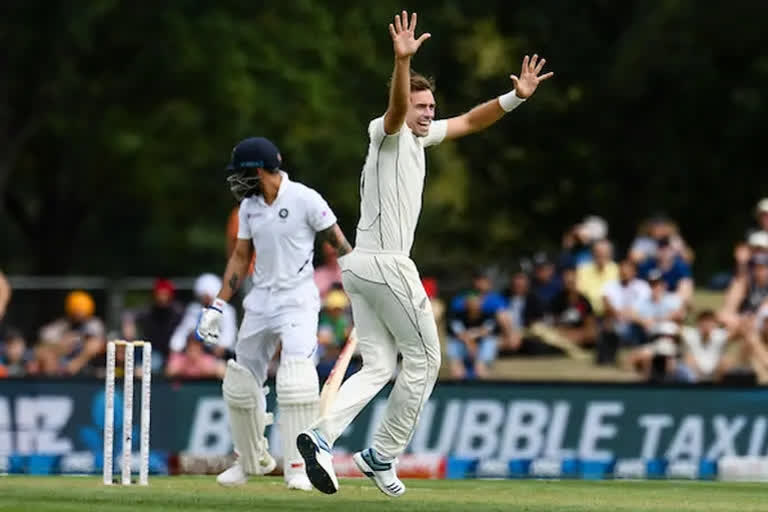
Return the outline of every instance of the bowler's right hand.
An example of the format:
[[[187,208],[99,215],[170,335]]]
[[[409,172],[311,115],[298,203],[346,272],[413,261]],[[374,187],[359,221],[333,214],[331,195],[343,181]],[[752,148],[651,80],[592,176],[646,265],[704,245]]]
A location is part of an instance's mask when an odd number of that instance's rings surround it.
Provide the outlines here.
[[[196,337],[205,343],[217,345],[220,334],[220,325],[226,301],[216,298],[212,304],[204,309],[200,317],[195,333]]]

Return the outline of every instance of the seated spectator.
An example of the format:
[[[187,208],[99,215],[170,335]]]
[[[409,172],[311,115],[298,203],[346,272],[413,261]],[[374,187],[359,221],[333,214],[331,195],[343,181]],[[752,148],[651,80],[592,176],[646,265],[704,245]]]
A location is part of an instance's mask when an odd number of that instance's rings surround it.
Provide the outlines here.
[[[694,257],[693,252],[679,233],[677,225],[672,220],[665,216],[661,215],[657,215],[647,220],[641,225],[639,234],[632,243],[629,253],[629,258],[637,264],[640,264],[648,260],[654,260],[657,256],[659,242],[663,240],[668,240],[676,255],[683,259],[686,263],[692,263]]]
[[[552,303],[554,299],[563,289],[563,285],[561,277],[557,274],[557,270],[553,261],[544,253],[541,252],[534,255],[533,262],[534,267],[533,272],[533,277],[531,285],[531,290],[538,300],[544,312],[550,312]]]
[[[590,346],[594,344],[597,334],[597,321],[591,303],[585,295],[579,291],[577,286],[578,278],[578,271],[571,268],[563,270],[563,277],[564,289],[553,299],[552,311],[554,326],[559,334],[573,344],[580,346]]]
[[[59,355],[59,351],[56,345],[51,343],[41,342],[34,348],[34,356],[28,366],[28,373],[30,376],[45,377],[57,377],[66,375],[66,371]]]
[[[730,336],[726,330],[718,327],[716,316],[712,310],[705,310],[698,313],[695,327],[686,326],[682,328],[682,335],[684,355],[683,362],[691,372],[697,382],[719,380],[726,373],[727,365],[724,356]]]
[[[524,339],[524,331],[544,316],[544,311],[538,298],[531,290],[529,276],[520,269],[512,275],[510,286],[503,294],[506,301],[506,309],[504,313],[504,322],[499,323],[500,329],[510,331],[505,333],[505,338],[502,349],[516,351]]]
[[[578,267],[576,273],[576,284],[578,291],[588,299],[592,308],[596,315],[601,316],[604,308],[603,297],[603,290],[608,283],[619,279],[618,265],[613,260],[613,245],[607,240],[599,240],[592,246],[593,260]]]
[[[326,296],[323,302],[323,307],[320,313],[319,319],[318,338],[320,346],[322,352],[329,351],[334,352],[333,360],[335,360],[339,350],[345,343],[352,329],[352,322],[349,307],[350,303],[348,298],[344,292],[340,290],[331,290]]]
[[[466,313],[465,299],[469,295],[478,296],[481,303],[482,310],[485,315],[492,316],[503,331],[505,335],[513,330],[505,313],[506,305],[505,298],[499,293],[493,290],[493,285],[490,274],[487,270],[478,267],[473,274],[471,291],[461,294],[452,299],[448,315],[449,319]]]
[[[619,279],[606,284],[603,293],[605,307],[605,316],[604,329],[616,334],[621,342],[631,344],[639,344],[645,341],[644,329],[635,322],[639,304],[650,301],[651,295],[651,288],[647,282],[636,277],[636,265],[631,259],[624,259],[619,266]]]
[[[223,378],[226,366],[225,362],[211,354],[206,352],[202,342],[197,339],[194,334],[190,334],[187,338],[183,352],[171,352],[166,369],[166,375],[170,378],[194,379],[211,378]]]
[[[170,353],[170,340],[175,330],[181,321],[183,313],[183,307],[174,300],[175,288],[170,280],[157,278],[153,287],[153,302],[149,306],[134,313],[130,311],[123,316],[123,337],[127,340],[135,340],[140,339],[150,341],[152,345],[153,371],[157,371],[162,368]]]
[[[28,367],[32,354],[28,351],[26,341],[20,331],[10,330],[5,337],[4,343],[0,344],[0,366],[4,367],[6,377],[23,377],[27,375],[28,371]]]
[[[751,259],[750,269],[745,279],[734,279],[727,290],[723,307],[718,314],[718,319],[731,331],[743,331],[745,322],[759,310],[768,300],[768,253],[757,253]]]
[[[337,260],[338,256],[336,251],[329,242],[324,241],[321,246],[323,254],[323,264],[316,267],[314,271],[314,280],[320,294],[322,300],[326,295],[335,285],[341,288],[342,280],[342,272]]]
[[[487,378],[489,374],[489,367],[496,358],[497,352],[497,335],[498,325],[494,316],[483,311],[481,297],[475,294],[469,294],[464,297],[464,310],[449,321],[448,330],[449,338],[447,346],[447,354],[450,364],[451,373],[454,378],[461,379],[476,377],[482,379]]]
[[[642,277],[648,279],[649,274],[655,270],[659,271],[666,284],[669,291],[677,294],[684,304],[688,304],[692,298],[694,288],[691,267],[683,258],[679,256],[669,239],[662,239],[658,241],[656,257],[645,261],[638,266],[638,274]]]
[[[757,376],[760,383],[764,384],[768,383],[768,306],[764,306],[758,313],[745,331],[745,341],[743,357],[748,367],[752,369]]]
[[[194,292],[197,300],[188,304],[183,317],[171,336],[169,347],[172,352],[183,352],[190,334],[194,335],[198,320],[204,308],[211,304],[221,289],[221,279],[214,274],[206,273],[198,277],[194,286]],[[237,313],[231,305],[226,304],[221,320],[221,328],[218,342],[213,350],[217,357],[224,358],[234,350],[237,333]]]
[[[598,216],[588,216],[582,222],[577,224],[563,235],[562,250],[559,263],[561,268],[572,267],[578,267],[585,263],[592,261],[592,247],[594,243],[607,237],[608,233],[608,225],[606,221]]]
[[[0,271],[0,325],[1,325],[6,313],[8,305],[10,301],[12,290],[10,284],[6,278],[2,271]]]
[[[632,350],[627,357],[627,365],[636,371],[646,380],[653,382],[695,382],[695,375],[681,360],[681,346],[680,327],[674,322],[663,322],[657,328],[648,343]]]
[[[65,303],[66,316],[42,327],[40,331],[40,344],[47,348],[43,349],[45,359],[52,356],[46,351],[53,347],[56,356],[63,359],[63,372],[67,375],[96,375],[103,366],[103,359],[99,357],[104,354],[105,342],[105,328],[103,322],[94,315],[95,309],[95,304],[90,294],[83,291],[73,291],[67,295]]]
[[[755,232],[761,232],[768,233],[768,197],[767,197],[760,200],[757,204],[755,208],[755,214],[757,226],[748,230],[747,234],[748,236]]]
[[[657,327],[664,322],[682,322],[685,312],[684,304],[678,295],[669,291],[660,271],[654,270],[648,276],[651,292],[650,297],[638,303],[632,316],[632,321],[642,326],[648,336],[652,336],[656,334]]]

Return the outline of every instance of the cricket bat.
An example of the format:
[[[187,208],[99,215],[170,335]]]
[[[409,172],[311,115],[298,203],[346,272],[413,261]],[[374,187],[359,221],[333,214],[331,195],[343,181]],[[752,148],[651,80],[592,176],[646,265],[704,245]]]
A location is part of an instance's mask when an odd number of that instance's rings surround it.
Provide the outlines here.
[[[320,418],[326,415],[335,399],[337,393],[343,380],[349,365],[352,356],[356,348],[357,343],[356,330],[353,328],[349,335],[347,341],[323,386],[320,396],[319,407]]]

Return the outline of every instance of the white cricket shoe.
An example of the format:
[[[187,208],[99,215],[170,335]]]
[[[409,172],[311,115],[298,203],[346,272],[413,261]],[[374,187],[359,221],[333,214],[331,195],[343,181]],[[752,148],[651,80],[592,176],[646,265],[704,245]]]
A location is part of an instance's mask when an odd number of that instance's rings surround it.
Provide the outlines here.
[[[240,486],[247,483],[248,477],[239,461],[237,459],[232,466],[218,475],[216,480],[221,486],[230,487]],[[264,475],[272,472],[276,467],[276,460],[267,452],[259,462],[258,471],[253,474],[260,475]]]
[[[313,487],[310,481],[306,475],[295,475],[286,482],[288,489],[298,490],[305,491],[312,491]]]
[[[339,487],[338,481],[333,466],[331,449],[329,445],[316,429],[310,429],[299,434],[296,441],[298,450],[304,460],[307,477],[314,487],[325,494],[332,494],[337,492]]]
[[[226,487],[232,487],[245,485],[247,482],[247,476],[239,462],[235,460],[235,463],[229,468],[218,475],[216,479],[217,483]]]
[[[364,475],[368,476],[383,493],[391,497],[399,497],[405,493],[406,488],[396,474],[393,462],[384,463],[377,460],[375,452],[370,448],[358,453],[353,454],[353,459],[358,468]]]

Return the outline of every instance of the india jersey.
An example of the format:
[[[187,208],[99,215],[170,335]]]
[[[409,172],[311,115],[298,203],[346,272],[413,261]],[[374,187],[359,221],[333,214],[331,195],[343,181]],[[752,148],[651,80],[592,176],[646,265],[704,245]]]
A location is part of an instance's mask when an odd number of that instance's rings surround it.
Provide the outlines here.
[[[415,231],[421,209],[426,168],[424,148],[438,144],[444,139],[448,122],[444,120],[433,122],[426,137],[417,137],[404,122],[399,132],[391,135],[385,134],[383,116],[372,121],[368,128],[370,143],[360,182],[361,214],[357,229],[356,247],[373,251],[390,251],[409,255],[413,243]]]
[[[289,180],[288,175],[281,171],[282,179],[276,199],[268,206],[261,195],[244,198],[239,209],[238,239],[251,239],[256,255],[252,279],[255,288],[268,288],[274,290],[284,290],[295,289],[309,282],[313,283],[313,258],[315,234],[334,225],[338,221],[327,203],[316,191],[302,184]]]

